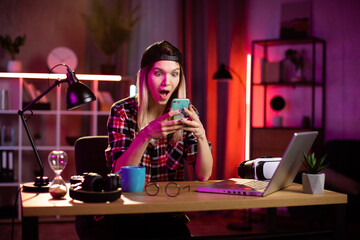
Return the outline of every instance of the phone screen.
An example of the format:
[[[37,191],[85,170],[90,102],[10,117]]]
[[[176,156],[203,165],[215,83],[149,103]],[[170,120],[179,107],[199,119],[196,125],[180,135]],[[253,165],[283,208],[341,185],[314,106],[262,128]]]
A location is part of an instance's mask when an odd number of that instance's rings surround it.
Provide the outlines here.
[[[187,108],[189,107],[189,103],[190,103],[189,99],[173,99],[172,102],[171,106],[171,110],[176,110],[180,109]],[[178,119],[186,116],[183,115],[185,114],[179,114],[175,116],[174,115],[173,119]]]

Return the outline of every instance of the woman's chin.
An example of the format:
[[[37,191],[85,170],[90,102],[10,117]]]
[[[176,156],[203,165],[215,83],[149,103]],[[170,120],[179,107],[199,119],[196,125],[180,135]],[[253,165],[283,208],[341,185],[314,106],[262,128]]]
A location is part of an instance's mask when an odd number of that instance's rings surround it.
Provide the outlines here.
[[[169,99],[169,98],[167,95],[166,97],[162,97],[158,98],[157,103],[160,105],[166,105],[168,103]]]

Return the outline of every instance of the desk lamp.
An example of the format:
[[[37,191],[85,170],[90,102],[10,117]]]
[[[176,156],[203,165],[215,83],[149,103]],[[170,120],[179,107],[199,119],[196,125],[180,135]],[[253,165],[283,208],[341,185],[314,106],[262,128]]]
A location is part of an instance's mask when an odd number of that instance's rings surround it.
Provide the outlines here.
[[[25,107],[21,110],[18,111],[18,115],[19,115],[21,119],[33,150],[38,162],[40,169],[40,176],[37,176],[34,183],[25,183],[23,186],[23,192],[48,192],[50,186],[48,177],[44,175],[44,169],[37,150],[32,137],[28,128],[24,114],[29,108],[54,88],[65,82],[69,85],[65,95],[66,101],[66,109],[69,110],[76,108],[86,103],[96,100],[96,97],[88,87],[80,82],[76,77],[74,72],[65,64],[58,64],[51,69],[50,72],[55,68],[61,65],[67,67],[67,78],[63,80],[57,80],[47,89],[43,92]]]

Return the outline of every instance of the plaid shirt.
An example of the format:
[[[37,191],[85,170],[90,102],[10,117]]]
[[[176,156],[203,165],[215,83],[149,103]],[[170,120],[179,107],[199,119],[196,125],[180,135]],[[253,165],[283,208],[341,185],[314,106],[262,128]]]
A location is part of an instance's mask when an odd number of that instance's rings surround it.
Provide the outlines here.
[[[193,133],[184,131],[183,141],[173,142],[171,140],[172,135],[170,135],[156,139],[152,139],[145,151],[140,162],[139,166],[146,166],[146,182],[155,181],[184,181],[184,160],[189,164],[194,165],[196,159],[197,147],[197,140]],[[138,106],[136,97],[130,97],[116,102],[112,107],[108,122],[109,145],[105,152],[107,160],[108,168],[109,166],[113,171],[117,160],[129,147],[131,143],[138,134],[137,119]]]

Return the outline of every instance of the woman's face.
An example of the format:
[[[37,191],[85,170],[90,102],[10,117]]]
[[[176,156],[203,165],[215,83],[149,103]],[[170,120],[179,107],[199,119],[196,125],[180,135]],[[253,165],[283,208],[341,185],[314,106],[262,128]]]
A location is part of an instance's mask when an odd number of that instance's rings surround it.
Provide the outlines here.
[[[152,68],[148,74],[147,80],[148,88],[154,101],[158,104],[162,105],[166,105],[168,101],[179,84],[180,80],[180,64],[174,61],[162,60],[154,63]]]

